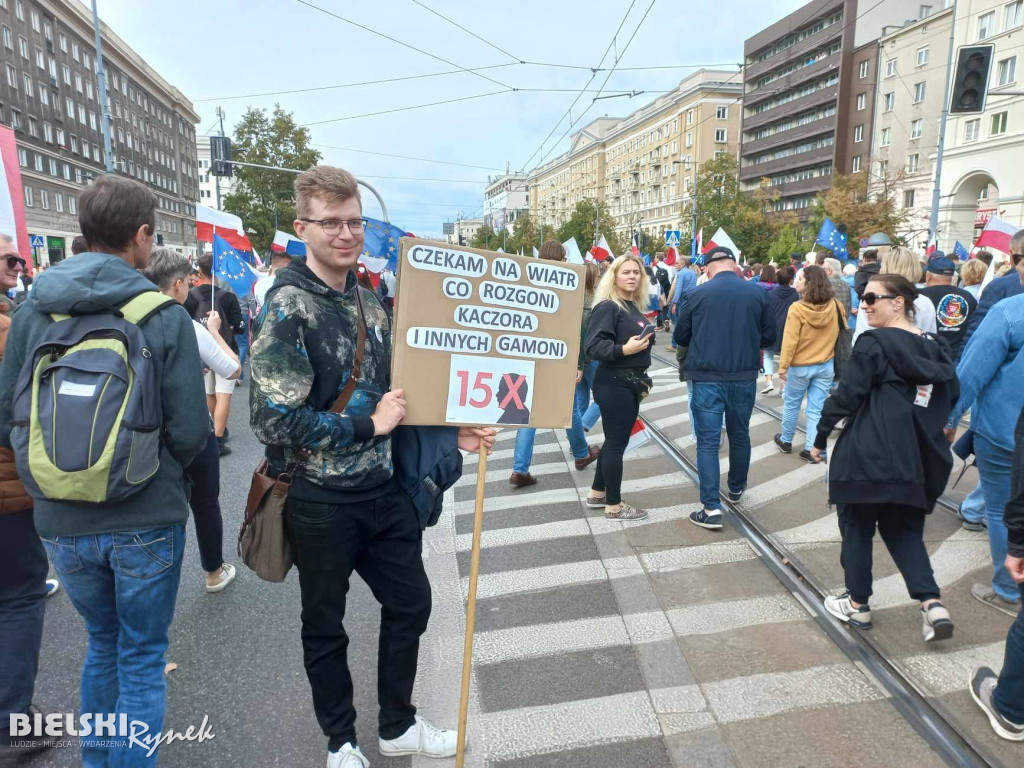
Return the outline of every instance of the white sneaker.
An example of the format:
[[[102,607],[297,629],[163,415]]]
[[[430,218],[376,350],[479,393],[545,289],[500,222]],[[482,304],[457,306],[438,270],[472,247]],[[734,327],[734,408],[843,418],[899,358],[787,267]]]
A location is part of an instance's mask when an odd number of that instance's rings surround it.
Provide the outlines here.
[[[775,387],[771,384],[766,384],[762,390],[761,388],[760,394],[767,395],[775,391]]]
[[[455,755],[457,750],[457,731],[436,728],[420,716],[415,715],[416,722],[401,736],[392,740],[379,739],[379,754],[390,757],[413,755],[421,755],[434,758],[450,757]]]
[[[205,591],[208,593],[216,593],[224,590],[235,578],[237,574],[236,567],[225,562],[222,566],[219,581],[212,585],[205,583]]]
[[[337,752],[328,752],[327,768],[369,768],[370,764],[368,760],[357,746],[354,746],[350,743],[345,743]]]

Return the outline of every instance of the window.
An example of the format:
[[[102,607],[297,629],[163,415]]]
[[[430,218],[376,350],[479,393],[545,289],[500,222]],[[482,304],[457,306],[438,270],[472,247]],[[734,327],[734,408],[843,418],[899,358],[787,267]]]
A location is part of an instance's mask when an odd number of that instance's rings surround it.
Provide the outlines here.
[[[687,132],[685,136],[685,148],[689,148],[693,146],[693,136],[692,132]]]
[[[71,177],[71,166],[67,163],[63,163],[63,178],[70,181]]]
[[[28,131],[31,136],[37,137],[38,131],[38,122],[35,117],[29,116],[28,121]]]
[[[926,46],[921,48],[917,49],[916,64],[919,68],[928,64],[929,58],[929,47]]]
[[[889,160],[880,160],[879,163],[879,174],[884,177],[887,174],[889,166]]]
[[[856,104],[856,108],[859,112],[866,108],[866,93],[862,93],[857,95]]]
[[[41,32],[40,25],[40,19],[39,15],[36,11],[32,11],[30,16],[32,29],[39,34]]]
[[[73,196],[68,196],[68,213],[73,215],[77,215],[77,199]]]
[[[888,59],[886,62],[886,78],[893,77],[897,74],[897,59]]]
[[[54,193],[54,201],[55,209],[59,212],[64,212],[63,194],[59,193]]]
[[[96,115],[94,111],[89,111],[88,116],[89,114],[89,121],[90,127],[94,130],[98,130],[97,125]]]
[[[65,134],[63,129],[57,127],[56,132],[56,143],[63,146],[65,143]]]
[[[24,187],[25,207],[34,207],[34,192],[32,187],[26,186]]]
[[[14,67],[7,63],[6,68],[6,72],[8,84],[14,89],[17,89],[17,76]]]
[[[83,93],[83,81],[81,75],[77,73],[74,73],[75,88],[78,93]]]
[[[94,89],[93,85],[91,81],[86,81],[86,90],[87,98],[94,101]]]
[[[727,129],[715,129],[715,143],[727,143]]]
[[[867,60],[859,62],[859,79],[864,79],[868,77],[869,69],[869,62]]]
[[[864,129],[863,123],[854,127],[853,139],[855,143],[863,141]]]
[[[78,119],[81,124],[86,125],[86,111],[83,105],[78,105]]]
[[[860,172],[861,168],[861,157],[857,156],[852,159],[851,170],[852,173],[856,173]]]
[[[915,190],[905,190],[903,194],[903,208],[911,208],[914,206],[915,194]]]
[[[728,115],[728,106],[717,106],[716,111],[716,119],[727,119]]]
[[[1004,31],[1011,30],[1021,26],[1024,21],[1024,0],[1016,0],[1016,2],[1012,2],[1005,6],[1004,11],[1004,23],[1003,27]]]
[[[53,143],[53,134],[52,127],[50,123],[43,123],[43,130],[44,140],[49,143]]]
[[[71,98],[66,98],[66,111],[68,118],[73,119],[75,114],[74,107],[74,103]]]
[[[52,44],[53,36],[53,30],[51,24],[47,22],[43,26],[43,33],[46,40]]]
[[[84,183],[83,173],[81,169],[76,168],[74,174],[75,172],[75,179],[76,183],[80,184],[80,185]]]
[[[50,102],[49,97],[49,92],[45,86],[41,82],[38,85],[38,94],[40,103],[44,105],[49,106]]]
[[[977,141],[980,134],[980,119],[975,119],[967,120],[964,125],[964,142],[967,143]]]
[[[36,47],[36,63],[39,69],[45,69],[45,60],[43,50],[41,47]]]
[[[61,33],[59,36],[59,42],[60,48],[62,52],[67,53],[68,49],[68,45],[67,38],[65,34]]]
[[[687,126],[693,124],[694,118],[694,110],[691,109],[687,111],[687,119],[686,117]]]
[[[919,169],[919,154],[916,153],[908,155],[906,169],[908,173],[917,173]]]
[[[84,53],[83,56],[83,63],[82,61],[84,67],[87,71],[91,71],[91,59],[89,53]]]
[[[919,82],[914,84],[914,101],[913,103],[917,104],[922,102],[925,98],[926,84],[925,82]]]
[[[31,57],[29,57],[28,41],[23,37],[19,35],[19,50],[22,58],[27,60]]]
[[[916,139],[921,137],[923,130],[923,118],[919,118],[911,121],[911,126],[910,139]]]
[[[73,43],[72,48],[72,56],[76,62],[80,60],[80,49],[78,43]]]
[[[44,168],[43,156],[37,153],[34,158],[34,169],[37,171],[42,172]]]
[[[12,39],[12,35],[11,30],[6,26],[2,26],[2,38],[4,47],[9,49],[13,49]]]
[[[977,21],[977,40],[981,41],[990,37],[994,34],[995,14],[993,11],[980,16]]]
[[[998,61],[998,85],[1003,86],[1015,82],[1016,56]]]
[[[49,194],[47,190],[40,190],[40,197],[41,207],[45,210],[49,210]]]
[[[73,153],[78,154],[79,150],[78,140],[75,135],[70,135],[70,148]]]
[[[922,19],[926,18],[931,15],[932,9],[932,5],[919,5],[919,14],[918,18]]]
[[[993,136],[1005,134],[1007,131],[1007,124],[1008,112],[1004,111],[991,116],[991,122],[990,135]]]
[[[70,86],[72,82],[71,73],[70,68],[66,65],[62,65],[61,69],[64,83]]]
[[[58,176],[58,170],[57,161],[51,158],[48,162],[50,175],[54,176]]]
[[[23,76],[23,80],[26,97],[30,99],[33,98],[34,93],[33,84],[30,76],[26,74]]]
[[[880,145],[883,147],[888,147],[891,143],[891,127],[887,127],[882,129],[881,134],[881,140]]]
[[[27,151],[23,148],[18,148],[18,152],[19,164],[22,167],[28,167],[28,162]]]

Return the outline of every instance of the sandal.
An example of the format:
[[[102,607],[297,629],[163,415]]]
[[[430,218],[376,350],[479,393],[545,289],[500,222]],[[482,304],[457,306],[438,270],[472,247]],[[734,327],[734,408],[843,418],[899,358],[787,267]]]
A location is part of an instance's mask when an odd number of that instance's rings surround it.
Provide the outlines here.
[[[615,513],[606,513],[605,518],[611,520],[638,520],[645,519],[649,514],[644,510],[638,509],[627,503],[623,502]]]
[[[606,495],[596,496],[592,496],[588,495],[585,503],[588,508],[604,508],[606,505]]]

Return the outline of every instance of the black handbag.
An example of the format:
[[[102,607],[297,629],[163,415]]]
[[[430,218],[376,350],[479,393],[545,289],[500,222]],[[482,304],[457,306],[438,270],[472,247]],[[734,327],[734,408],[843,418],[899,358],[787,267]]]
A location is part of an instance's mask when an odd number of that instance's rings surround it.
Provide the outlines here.
[[[835,344],[834,351],[834,375],[836,379],[840,378],[852,353],[852,332],[848,327],[844,321],[843,313],[839,302],[834,300],[837,308],[837,320],[839,331]]]

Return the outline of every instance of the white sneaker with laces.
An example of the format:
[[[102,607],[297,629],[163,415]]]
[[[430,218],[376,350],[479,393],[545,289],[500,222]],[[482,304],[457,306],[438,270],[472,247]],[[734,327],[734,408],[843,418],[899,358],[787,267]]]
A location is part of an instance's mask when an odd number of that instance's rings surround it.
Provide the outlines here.
[[[435,758],[450,757],[456,755],[457,743],[457,731],[436,728],[420,716],[416,715],[414,724],[401,736],[392,740],[379,739],[379,754],[390,757],[417,755]]]
[[[359,747],[347,742],[337,751],[328,753],[327,768],[369,768],[370,764],[368,759],[364,756]]]

